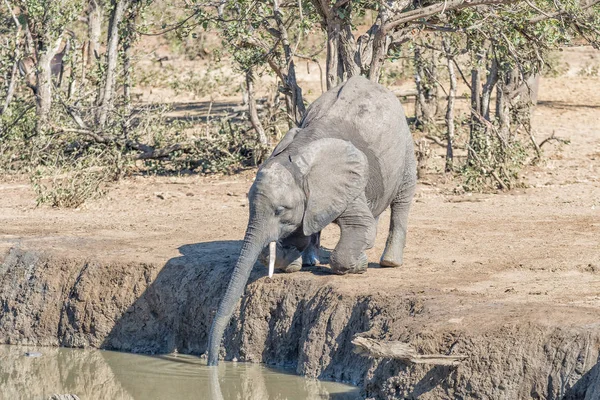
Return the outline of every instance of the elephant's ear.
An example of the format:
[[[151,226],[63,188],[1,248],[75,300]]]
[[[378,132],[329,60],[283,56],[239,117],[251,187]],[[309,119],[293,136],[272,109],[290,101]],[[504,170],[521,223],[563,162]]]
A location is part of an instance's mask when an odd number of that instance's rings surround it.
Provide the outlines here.
[[[364,191],[367,177],[367,157],[351,143],[340,139],[326,138],[314,141],[304,147],[302,153],[292,157],[292,161],[299,169],[303,176],[306,185],[307,201],[303,222],[303,233],[307,236],[320,231],[342,213],[354,199]]]
[[[297,133],[302,130],[301,129],[296,127],[289,130],[280,141],[275,148],[271,156],[271,157],[275,157],[276,156],[285,150],[292,142]]]

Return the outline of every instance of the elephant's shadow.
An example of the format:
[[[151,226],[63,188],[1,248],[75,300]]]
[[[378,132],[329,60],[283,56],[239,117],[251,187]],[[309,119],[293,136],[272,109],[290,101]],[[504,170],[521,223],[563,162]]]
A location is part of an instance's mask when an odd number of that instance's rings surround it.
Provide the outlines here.
[[[146,283],[140,282],[136,287],[147,286],[143,292],[117,319],[109,334],[105,338],[100,347],[125,351],[156,354],[177,351],[192,354],[201,354],[205,352],[210,326],[219,303],[225,291],[241,249],[242,241],[213,241],[179,246],[180,256],[171,258],[153,279],[151,270],[156,271],[156,267],[148,266],[139,279],[144,279]],[[323,248],[320,253],[322,258],[321,265],[304,268],[294,274],[311,273],[317,275],[328,275],[333,272],[326,266],[331,251]],[[265,277],[268,272],[266,267],[261,266],[257,263],[251,273],[248,284]]]

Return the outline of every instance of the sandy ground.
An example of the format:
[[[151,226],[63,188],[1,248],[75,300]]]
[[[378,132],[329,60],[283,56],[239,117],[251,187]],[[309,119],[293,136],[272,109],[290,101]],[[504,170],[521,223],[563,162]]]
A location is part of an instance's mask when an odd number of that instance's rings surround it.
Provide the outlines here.
[[[412,293],[428,299],[432,324],[455,324],[475,328],[487,324],[535,321],[541,323],[599,327],[600,289],[600,77],[543,78],[539,104],[533,117],[538,140],[551,134],[572,140],[569,146],[550,144],[544,147],[548,158],[544,165],[528,168],[524,173],[528,188],[497,194],[453,195],[456,182],[443,184],[440,178],[427,179],[439,184],[419,184],[410,219],[409,234],[404,266],[399,269],[380,269],[376,263],[383,249],[387,231],[387,212],[381,219],[375,248],[369,251],[370,268],[365,275],[337,277],[321,273],[324,267],[305,270],[294,275],[301,280],[328,281],[341,291],[356,293]],[[70,256],[124,262],[149,262],[160,265],[181,254],[178,249],[185,245],[222,241],[240,241],[243,237],[248,211],[246,195],[255,171],[248,171],[234,176],[216,177],[134,177],[117,184],[105,198],[90,202],[80,209],[66,210],[36,207],[34,195],[27,183],[0,183],[0,254],[15,246],[49,251]],[[323,234],[323,247],[334,248],[337,238],[337,228],[329,226]],[[214,262],[233,262],[237,254],[214,252]]]

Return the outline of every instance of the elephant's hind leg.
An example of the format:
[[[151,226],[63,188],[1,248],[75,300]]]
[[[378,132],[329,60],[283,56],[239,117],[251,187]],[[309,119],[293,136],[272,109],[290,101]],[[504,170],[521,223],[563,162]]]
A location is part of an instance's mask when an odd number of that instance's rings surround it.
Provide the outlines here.
[[[330,265],[333,271],[338,274],[357,273],[364,273],[368,267],[368,262],[365,250],[373,247],[376,234],[376,223],[367,205],[366,199],[364,194],[353,202],[349,207],[336,221],[340,227],[341,233],[340,239],[330,258]]]
[[[403,253],[406,240],[408,216],[410,208],[415,191],[416,184],[411,184],[402,188],[391,204],[391,217],[389,233],[385,249],[381,258],[380,265],[387,267],[398,267],[402,265],[403,259]]]

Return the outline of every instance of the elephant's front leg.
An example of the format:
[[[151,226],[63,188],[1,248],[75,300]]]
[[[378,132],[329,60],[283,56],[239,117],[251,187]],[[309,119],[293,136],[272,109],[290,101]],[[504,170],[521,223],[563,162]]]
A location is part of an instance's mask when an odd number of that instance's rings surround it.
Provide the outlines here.
[[[376,230],[376,221],[368,207],[364,193],[352,203],[336,221],[340,227],[341,233],[340,239],[330,258],[330,264],[333,271],[338,274],[357,273],[364,273],[368,267],[368,262],[365,250],[372,248],[375,242]]]
[[[302,265],[314,266],[320,263],[319,257],[320,239],[321,231],[310,236],[310,241],[308,245],[302,253]]]
[[[299,271],[302,267],[302,259],[303,261],[302,253],[295,247],[278,242],[276,248],[275,268],[284,272],[290,273]],[[269,249],[267,246],[259,256],[258,260],[263,266],[267,267],[269,262]]]

